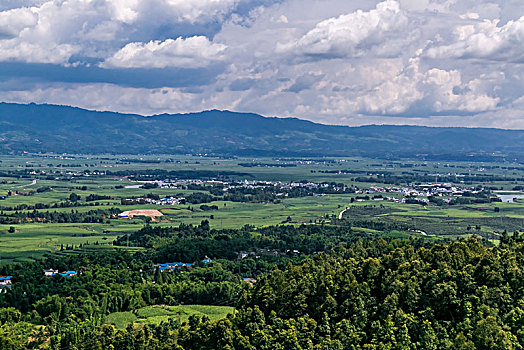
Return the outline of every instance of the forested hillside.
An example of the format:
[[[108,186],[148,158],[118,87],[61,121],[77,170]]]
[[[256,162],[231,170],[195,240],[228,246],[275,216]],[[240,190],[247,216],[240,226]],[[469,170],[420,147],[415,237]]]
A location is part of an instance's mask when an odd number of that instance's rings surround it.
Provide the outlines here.
[[[324,125],[291,118],[267,118],[254,114],[212,110],[193,114],[159,115],[148,117],[107,112],[95,112],[72,107],[48,105],[24,105],[0,103],[0,152],[30,152],[109,153],[123,154],[212,153],[221,155],[320,156],[330,155],[351,156],[414,157],[422,154],[431,159],[490,159],[494,156],[501,157],[520,158],[524,153],[524,131],[488,129],[450,128],[433,128],[409,126],[376,126],[348,127]]]
[[[146,252],[138,252],[131,256],[126,252],[51,258],[44,262],[4,267],[2,273],[8,273],[17,278],[17,288],[0,295],[0,341],[4,349],[50,348],[56,349],[339,349],[521,349],[524,344],[524,241],[520,234],[502,235],[500,245],[492,246],[475,238],[445,243],[429,243],[422,240],[389,240],[360,237],[343,228],[296,228],[281,226],[252,231],[248,226],[240,230],[210,230],[204,223],[199,227],[183,226],[174,229],[156,230],[146,227],[141,233],[148,238],[130,237],[134,245],[154,246]],[[326,252],[292,257],[287,256],[236,261],[219,258],[208,264],[197,263],[190,271],[169,273],[151,269],[152,260],[200,257],[203,253],[183,237],[195,237],[220,251],[252,245],[258,236],[260,247],[269,246],[287,238],[287,245],[315,243],[324,229],[326,234],[324,241],[338,243],[330,250],[330,244],[318,246]],[[216,305],[216,300],[236,307],[235,313],[215,322],[205,317],[192,316],[182,323],[175,319],[157,324],[133,323],[122,329],[106,323],[104,319],[110,313],[135,312],[149,305],[170,305],[201,303]],[[72,278],[44,277],[41,269],[50,265],[62,269],[80,269],[82,274]],[[256,277],[256,281],[243,282],[238,279],[238,273]]]

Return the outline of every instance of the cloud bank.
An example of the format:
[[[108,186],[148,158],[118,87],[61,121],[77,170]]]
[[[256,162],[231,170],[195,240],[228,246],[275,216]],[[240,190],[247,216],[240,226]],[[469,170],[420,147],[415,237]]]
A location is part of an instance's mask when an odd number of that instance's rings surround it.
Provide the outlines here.
[[[195,36],[183,39],[181,36],[175,40],[169,39],[162,42],[158,41],[151,41],[148,43],[130,43],[118,51],[111,57],[105,60],[100,66],[104,68],[158,68],[175,67],[190,68],[203,67],[208,65],[212,62],[224,59],[224,53],[226,45],[211,43],[205,36]]]
[[[150,114],[169,112],[176,113],[215,108],[259,113],[270,116],[291,116],[332,124],[358,125],[374,123],[444,126],[474,126],[524,129],[524,8],[519,0],[465,0],[461,1],[419,0],[352,1],[332,0],[32,0],[15,1],[5,0],[0,6],[0,100],[10,102],[60,103],[95,109]]]

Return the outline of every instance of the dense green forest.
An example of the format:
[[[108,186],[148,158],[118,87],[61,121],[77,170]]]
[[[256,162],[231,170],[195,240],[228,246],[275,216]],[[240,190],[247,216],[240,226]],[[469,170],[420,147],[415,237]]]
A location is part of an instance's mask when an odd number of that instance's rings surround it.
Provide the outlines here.
[[[12,275],[17,287],[0,294],[0,343],[3,349],[47,348],[52,349],[521,349],[524,344],[524,238],[517,232],[511,235],[502,234],[499,246],[474,238],[436,243],[418,239],[387,239],[357,234],[348,227],[323,225],[277,226],[256,229],[248,226],[238,230],[213,230],[206,221],[197,226],[185,225],[170,228],[146,227],[129,237],[116,240],[114,245],[129,244],[144,248],[134,253],[123,250],[52,256],[37,262],[2,266],[1,275]],[[212,321],[207,317],[191,316],[183,323],[175,318],[156,324],[131,323],[125,328],[118,328],[105,322],[107,315],[120,312],[131,312],[149,305],[177,305],[182,304],[231,305],[237,310],[222,320]],[[194,262],[192,268],[161,272],[152,264],[170,261]],[[44,268],[79,271],[79,275],[71,277],[44,277]],[[242,250],[251,253],[242,260],[235,255]],[[252,277],[249,283],[242,281],[241,277]],[[201,262],[207,255],[213,262]]]
[[[0,103],[0,153],[19,152],[28,152],[142,154],[184,154],[209,153],[226,155],[275,156],[283,155],[288,156],[390,156],[397,159],[401,156],[414,157],[424,153],[428,159],[467,160],[490,160],[506,157],[523,159],[524,133],[518,130],[477,129],[469,128],[434,128],[410,126],[376,126],[352,127],[324,125],[292,118],[266,118],[255,114],[213,110],[199,113],[170,115],[165,114],[148,117],[137,115],[90,111],[66,106]]]

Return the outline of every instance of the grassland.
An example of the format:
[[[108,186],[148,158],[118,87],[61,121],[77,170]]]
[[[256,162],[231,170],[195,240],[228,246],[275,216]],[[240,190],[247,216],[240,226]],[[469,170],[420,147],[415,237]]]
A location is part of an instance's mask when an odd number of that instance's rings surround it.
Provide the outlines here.
[[[224,318],[230,313],[234,313],[235,309],[232,307],[224,306],[202,305],[186,305],[174,306],[156,305],[138,309],[132,312],[117,312],[109,314],[106,318],[106,323],[115,325],[118,328],[125,328],[129,323],[159,324],[162,322],[166,322],[172,319],[181,323],[186,322],[191,315],[206,316],[212,321]]]

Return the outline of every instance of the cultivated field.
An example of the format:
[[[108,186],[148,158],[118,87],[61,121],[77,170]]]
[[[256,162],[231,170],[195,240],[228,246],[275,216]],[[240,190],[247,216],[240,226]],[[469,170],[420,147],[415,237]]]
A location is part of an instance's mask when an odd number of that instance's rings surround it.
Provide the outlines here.
[[[184,156],[137,156],[27,155],[27,156],[0,156],[0,196],[11,194],[0,201],[0,217],[5,217],[7,222],[0,224],[0,263],[36,259],[46,254],[68,251],[77,252],[86,247],[111,248],[116,237],[137,231],[147,223],[157,226],[176,226],[182,223],[197,225],[207,219],[212,228],[239,228],[247,224],[257,227],[283,223],[295,225],[306,224],[332,224],[343,209],[348,208],[342,215],[343,221],[357,229],[371,234],[452,238],[474,234],[493,240],[504,230],[511,232],[524,229],[524,203],[482,203],[447,205],[394,203],[389,201],[354,200],[362,196],[357,193],[338,193],[293,197],[279,197],[275,200],[249,200],[240,202],[222,199],[215,193],[211,201],[160,206],[149,203],[123,203],[123,199],[138,198],[189,197],[193,195],[210,195],[206,187],[178,186],[174,189],[145,186],[147,180],[162,180],[167,176],[194,181],[214,179],[222,182],[271,181],[285,184],[295,182],[330,183],[364,190],[372,187],[405,186],[416,183],[449,182],[454,186],[477,186],[494,190],[519,191],[524,177],[524,167],[519,164],[503,164],[468,162],[390,161],[352,158],[344,159],[232,159]],[[387,197],[401,199],[405,195],[393,192]],[[148,177],[136,178],[137,174],[156,174]],[[129,218],[120,218],[116,213],[127,213]]]

